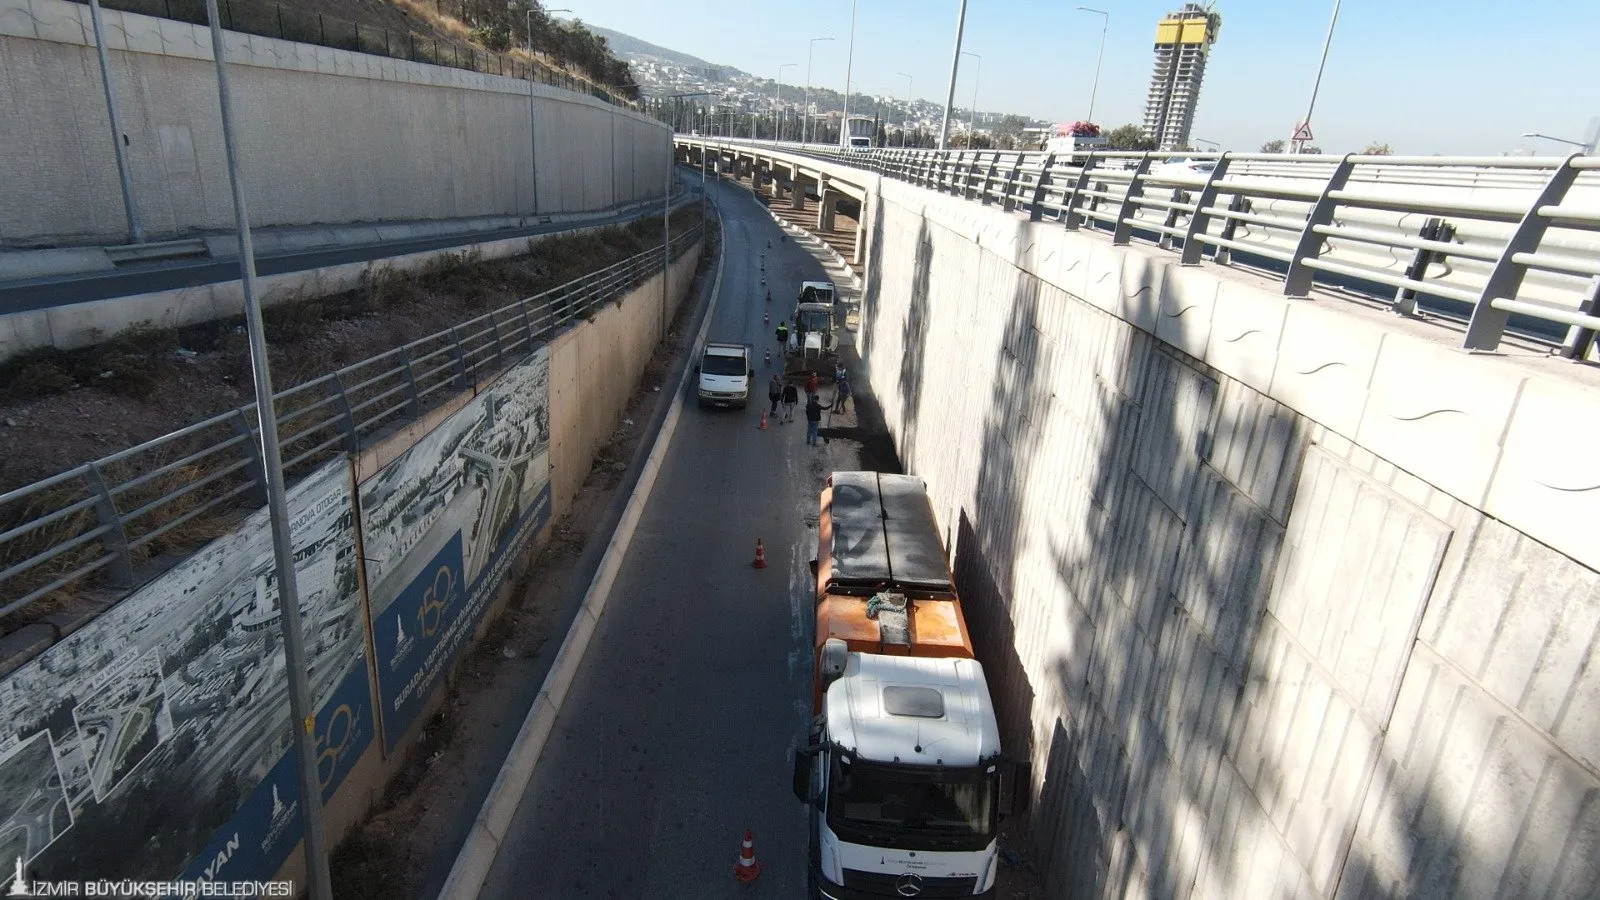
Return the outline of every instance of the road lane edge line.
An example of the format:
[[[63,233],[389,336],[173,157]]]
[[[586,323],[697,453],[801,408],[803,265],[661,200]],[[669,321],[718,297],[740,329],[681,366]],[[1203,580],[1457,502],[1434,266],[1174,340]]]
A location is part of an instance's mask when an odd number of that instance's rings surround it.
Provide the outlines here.
[[[640,479],[617,526],[578,613],[506,758],[439,894],[440,900],[467,900],[478,897],[508,831],[594,631],[664,459],[684,404],[684,390],[693,366],[685,365],[670,409],[640,475]],[[726,230],[718,246],[717,273],[701,326],[689,348],[690,354],[703,343],[716,309],[725,266]]]

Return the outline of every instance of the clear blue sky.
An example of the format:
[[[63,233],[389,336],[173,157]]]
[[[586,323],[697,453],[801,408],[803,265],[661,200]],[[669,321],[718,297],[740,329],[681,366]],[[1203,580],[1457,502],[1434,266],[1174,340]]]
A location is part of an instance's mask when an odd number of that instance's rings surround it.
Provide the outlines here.
[[[1494,155],[1522,144],[1548,156],[1567,152],[1560,144],[1519,138],[1526,131],[1583,140],[1600,110],[1600,51],[1595,50],[1596,5],[1590,0],[1345,0],[1313,119],[1316,142],[1327,152],[1358,150],[1370,141],[1388,142],[1398,154]],[[570,7],[569,15],[714,62],[773,78],[782,62],[800,64],[784,71],[785,83],[803,83],[809,37],[834,36],[835,42],[817,44],[812,79],[839,91],[844,86],[851,0],[549,0],[548,7]],[[1252,152],[1266,140],[1288,137],[1309,100],[1333,0],[1221,0],[1222,29],[1210,56],[1193,135]],[[1077,0],[969,0],[963,49],[982,55],[981,64],[963,56],[956,105],[969,106],[978,68],[978,107],[1067,122],[1086,116],[1100,34],[1101,17],[1076,11]],[[854,73],[857,90],[903,96],[909,72],[918,98],[944,102],[958,0],[858,0]],[[1183,5],[1171,0],[1081,0],[1111,13],[1095,117],[1105,127],[1141,120],[1150,75],[1155,25],[1165,12]]]

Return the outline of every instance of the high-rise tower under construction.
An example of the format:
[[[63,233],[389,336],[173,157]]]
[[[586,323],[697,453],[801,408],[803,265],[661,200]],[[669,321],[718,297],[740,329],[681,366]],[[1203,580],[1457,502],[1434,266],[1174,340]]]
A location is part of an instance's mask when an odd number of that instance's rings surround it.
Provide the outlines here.
[[[1191,2],[1178,11],[1169,13],[1158,25],[1154,48],[1155,62],[1144,121],[1144,133],[1162,150],[1172,150],[1188,145],[1209,49],[1216,40],[1222,17],[1207,6]]]

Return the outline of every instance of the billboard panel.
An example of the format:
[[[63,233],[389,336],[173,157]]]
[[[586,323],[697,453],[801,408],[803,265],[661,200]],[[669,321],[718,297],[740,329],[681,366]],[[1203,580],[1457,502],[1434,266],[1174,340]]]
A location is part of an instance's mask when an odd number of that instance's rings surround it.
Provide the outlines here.
[[[548,398],[548,348],[541,348],[359,487],[363,540],[385,744],[391,751],[420,712],[422,704],[466,644],[510,564],[548,520],[550,512]]]
[[[170,878],[186,870],[226,880],[270,877],[294,846],[299,824],[246,815],[257,808],[295,799],[287,689],[271,538],[263,509],[0,682],[0,859],[20,858],[41,879]],[[373,736],[358,586],[352,485],[348,461],[340,458],[303,480],[288,496],[318,741],[328,795]],[[219,856],[210,846],[219,842],[231,849]]]

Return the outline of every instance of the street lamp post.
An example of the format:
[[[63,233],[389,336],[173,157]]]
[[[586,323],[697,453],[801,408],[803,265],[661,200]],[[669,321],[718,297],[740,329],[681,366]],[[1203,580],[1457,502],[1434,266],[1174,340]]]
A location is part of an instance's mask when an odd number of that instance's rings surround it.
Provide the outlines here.
[[[1220,144],[1216,142],[1204,139],[1197,138],[1190,138],[1194,143],[1207,144],[1219,150],[1220,150]]]
[[[908,85],[906,95],[906,104],[908,113],[911,108],[910,104],[913,82],[913,78],[910,74],[904,73],[896,73],[899,75],[908,79]],[[901,130],[902,148],[906,147],[905,121],[903,116]]]
[[[975,71],[972,107],[972,119],[969,131],[968,149],[972,149],[972,139],[975,137],[978,111],[977,104],[979,81],[981,74],[981,61],[982,57],[978,54],[962,50],[963,55],[971,56],[978,61]]]
[[[816,42],[834,41],[832,37],[811,38],[808,51],[807,78],[804,105],[804,119],[802,127],[802,143],[808,142],[809,136],[810,109],[809,104],[809,88],[811,81],[811,64],[814,51],[814,46]]]
[[[220,120],[239,243],[241,283],[255,397],[264,486],[273,547],[280,629],[282,633],[293,746],[297,756],[296,772],[309,895],[312,900],[333,900],[323,818],[322,788],[317,765],[316,705],[310,691],[292,535],[261,302],[255,288],[256,272],[248,207],[235,145],[233,112],[217,0],[205,0],[218,86]]]
[[[109,122],[127,222],[130,243],[142,243],[144,239],[143,230],[137,215],[131,179],[131,170],[127,157],[111,77],[100,6],[98,0],[89,0],[91,19],[100,71],[107,105]]]
[[[1585,154],[1593,154],[1596,148],[1594,142],[1586,143],[1547,135],[1539,133],[1523,133],[1521,137],[1537,138],[1577,147]]]
[[[1329,27],[1327,32],[1307,113],[1302,121],[1296,128],[1290,142],[1291,153],[1299,154],[1306,141],[1300,138],[1301,131],[1309,131],[1315,104],[1334,33],[1342,0],[1335,0]]]
[[[850,87],[853,62],[853,49],[857,4],[856,0],[852,0],[852,12],[850,36],[847,55],[846,92],[845,92],[843,112],[841,120],[840,145],[845,146],[850,145],[848,140],[850,101]]]
[[[533,55],[532,34],[532,18],[534,13],[541,10],[531,5],[527,11],[527,51],[531,57]],[[558,12],[571,12],[571,9],[546,9],[541,11],[546,15]]]
[[[664,344],[667,337],[668,311],[670,287],[670,221],[672,176],[675,163],[675,148],[672,131],[669,129],[667,164],[663,198],[663,255],[661,337]],[[709,96],[711,92],[690,92],[670,95],[676,112],[678,102],[687,97]]]
[[[1109,14],[1102,10],[1079,6],[1077,10],[1098,14],[1103,17],[1102,33],[1090,101],[1087,121],[1093,124],[1093,115],[1103,57],[1106,36],[1109,20]]]
[[[798,66],[798,64],[792,63],[788,64],[781,64],[778,68],[774,124],[774,144],[781,142],[782,105],[781,100],[782,76],[783,69]]]
[[[938,149],[942,150],[946,149],[950,119],[951,115],[960,59],[966,6],[966,0],[960,0],[956,32],[950,77],[938,144]]]

